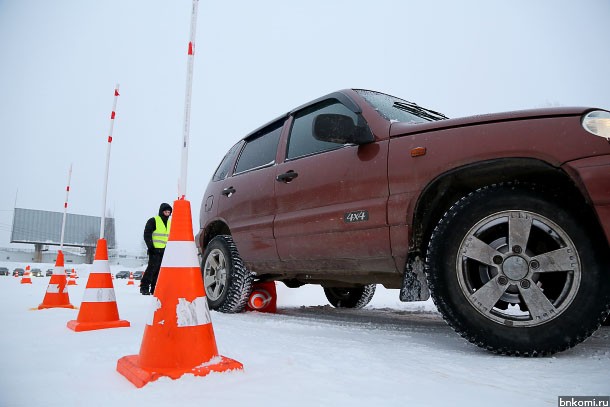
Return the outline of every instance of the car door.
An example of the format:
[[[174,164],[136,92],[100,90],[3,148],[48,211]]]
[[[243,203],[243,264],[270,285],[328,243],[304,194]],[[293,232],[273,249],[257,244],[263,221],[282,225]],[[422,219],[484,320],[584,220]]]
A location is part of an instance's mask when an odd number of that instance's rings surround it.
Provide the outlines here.
[[[245,144],[241,150],[231,176],[227,177],[222,183],[218,197],[217,217],[223,220],[228,226],[242,258],[247,262],[253,272],[258,268],[255,263],[274,262],[279,262],[273,235],[273,220],[275,213],[274,197],[275,177],[275,162],[278,142],[280,137],[284,120],[280,120],[268,126],[245,139]]]
[[[313,122],[316,116],[322,113],[336,113],[350,116],[357,123],[365,121],[361,116],[336,99],[330,99],[305,108],[293,114],[283,163],[276,165],[275,197],[276,215],[274,226],[274,234],[280,259],[287,270],[301,270],[310,272],[331,270],[394,271],[395,265],[391,255],[389,233],[386,212],[388,196],[387,171],[387,141],[379,141],[363,145],[346,145],[316,140],[313,136]]]

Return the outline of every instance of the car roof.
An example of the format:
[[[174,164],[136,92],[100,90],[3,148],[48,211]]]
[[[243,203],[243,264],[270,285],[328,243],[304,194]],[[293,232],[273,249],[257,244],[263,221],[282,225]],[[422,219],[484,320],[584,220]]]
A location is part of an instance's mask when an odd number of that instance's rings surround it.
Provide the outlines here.
[[[343,90],[339,90],[317,98],[299,106],[291,110],[284,114],[277,117],[252,131],[242,138],[242,140],[247,140],[252,137],[254,137],[260,132],[280,120],[284,120],[296,112],[308,107],[329,99],[335,99],[341,102],[356,113],[360,113],[361,109],[359,105],[347,95],[348,88]]]

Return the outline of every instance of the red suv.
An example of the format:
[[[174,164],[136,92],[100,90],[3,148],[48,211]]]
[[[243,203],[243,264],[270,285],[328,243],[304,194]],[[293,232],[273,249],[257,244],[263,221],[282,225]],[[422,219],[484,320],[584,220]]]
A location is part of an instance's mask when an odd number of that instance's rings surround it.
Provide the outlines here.
[[[291,288],[309,284],[321,284],[329,301],[336,307],[359,308],[371,301],[376,284],[399,289],[401,301],[426,300],[430,294],[446,321],[463,337],[482,347],[500,354],[544,355],[570,348],[591,335],[610,312],[610,111],[580,106],[502,113],[452,119],[408,101],[374,91],[351,89],[329,94],[297,108],[254,131],[231,148],[212,177],[202,201],[197,244],[202,254],[202,273],[210,308],[225,312],[242,311],[254,281],[281,281]]]

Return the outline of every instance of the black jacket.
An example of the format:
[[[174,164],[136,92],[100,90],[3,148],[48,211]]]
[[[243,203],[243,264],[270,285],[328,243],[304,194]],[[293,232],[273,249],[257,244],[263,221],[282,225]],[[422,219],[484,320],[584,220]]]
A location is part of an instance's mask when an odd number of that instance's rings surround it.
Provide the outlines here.
[[[152,239],[152,235],[156,228],[156,222],[154,217],[151,217],[146,223],[144,230],[143,237],[149,252],[149,253],[153,252],[154,248]],[[163,211],[168,209],[171,211],[172,209],[170,205],[166,203],[162,203],[160,206],[158,215],[160,216],[166,227],[169,218],[163,215]]]

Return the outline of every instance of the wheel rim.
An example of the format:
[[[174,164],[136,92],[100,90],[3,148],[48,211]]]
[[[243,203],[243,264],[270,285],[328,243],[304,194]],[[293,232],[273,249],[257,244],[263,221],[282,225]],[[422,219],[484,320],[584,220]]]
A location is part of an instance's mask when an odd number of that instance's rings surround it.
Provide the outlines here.
[[[566,232],[551,220],[539,214],[526,211],[503,211],[484,218],[471,228],[461,242],[456,260],[456,269],[461,291],[475,309],[487,318],[506,326],[532,327],[552,321],[568,308],[578,292],[581,278],[581,262],[574,244]]]
[[[206,293],[210,301],[217,301],[222,295],[227,285],[227,262],[225,256],[222,251],[218,249],[214,249],[209,254],[206,259],[204,266],[204,285]]]

